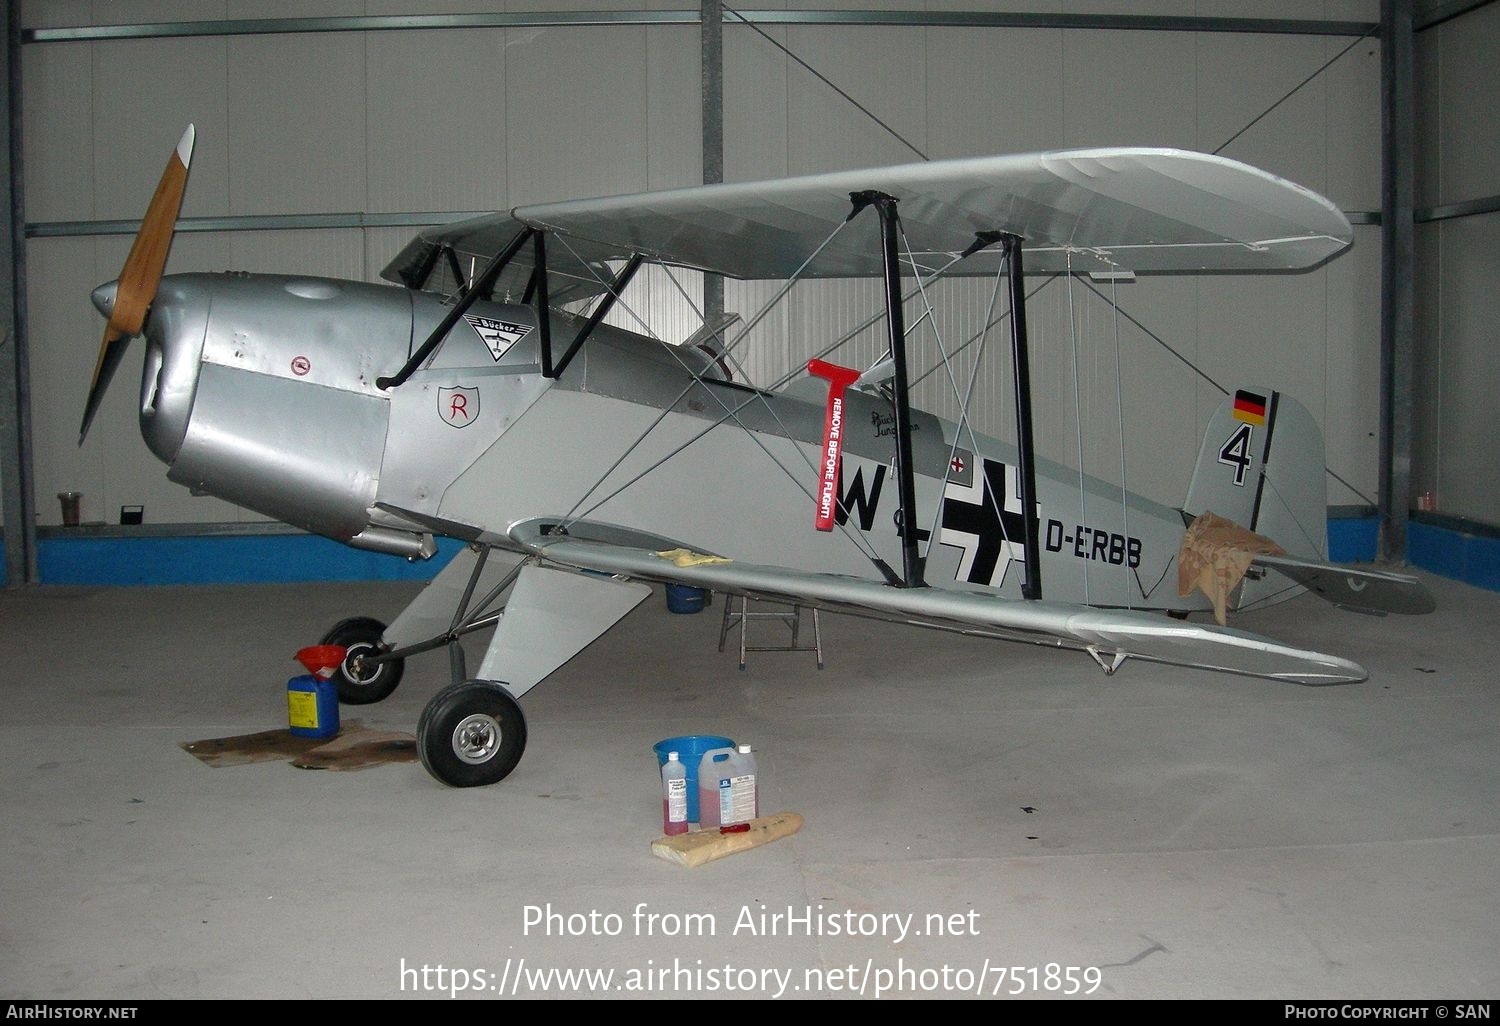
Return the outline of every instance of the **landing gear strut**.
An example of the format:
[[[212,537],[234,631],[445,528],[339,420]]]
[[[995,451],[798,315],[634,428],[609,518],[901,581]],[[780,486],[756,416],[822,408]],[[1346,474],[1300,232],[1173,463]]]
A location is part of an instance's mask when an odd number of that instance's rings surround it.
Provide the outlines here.
[[[491,547],[478,544],[453,559],[389,629],[368,618],[345,621],[328,634],[329,643],[345,644],[351,653],[342,670],[358,701],[373,701],[390,693],[407,657],[447,648],[452,682],[427,704],[417,724],[418,751],[424,767],[440,782],[457,787],[488,785],[507,777],[521,759],[527,740],[526,722],[517,700],[607,630],[651,593],[649,585],[541,565],[535,556],[520,561],[501,574],[484,575]],[[491,627],[496,628],[475,679],[468,671],[461,637]],[[447,596],[458,596],[451,618],[447,613]]]

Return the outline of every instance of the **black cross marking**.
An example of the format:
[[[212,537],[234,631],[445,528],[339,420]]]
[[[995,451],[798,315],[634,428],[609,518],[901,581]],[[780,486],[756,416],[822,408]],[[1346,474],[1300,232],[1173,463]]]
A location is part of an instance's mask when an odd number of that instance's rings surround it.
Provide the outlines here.
[[[997,582],[995,576],[997,567],[1003,555],[1007,568],[1012,557],[1007,547],[1009,540],[1019,545],[1025,533],[1022,513],[1007,509],[1006,465],[986,458],[983,462],[983,484],[981,501],[977,504],[950,497],[944,497],[942,523],[943,530],[976,536],[978,545],[966,579],[968,583],[999,586],[1004,581],[1004,568]]]

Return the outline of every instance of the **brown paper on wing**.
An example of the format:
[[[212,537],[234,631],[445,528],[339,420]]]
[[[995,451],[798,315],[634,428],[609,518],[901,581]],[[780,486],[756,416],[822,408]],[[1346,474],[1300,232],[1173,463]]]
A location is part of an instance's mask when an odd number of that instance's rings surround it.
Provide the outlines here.
[[[1274,542],[1211,512],[1206,512],[1194,520],[1184,536],[1179,553],[1178,595],[1186,597],[1197,587],[1212,601],[1216,623],[1225,626],[1228,597],[1245,575],[1256,554],[1284,555],[1286,551]]]

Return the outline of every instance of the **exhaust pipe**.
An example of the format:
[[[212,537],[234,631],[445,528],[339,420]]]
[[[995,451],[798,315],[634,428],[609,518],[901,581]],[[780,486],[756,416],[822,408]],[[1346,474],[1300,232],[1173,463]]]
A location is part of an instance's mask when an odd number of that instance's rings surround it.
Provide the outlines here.
[[[411,561],[430,559],[438,551],[434,536],[372,526],[366,528],[345,543],[356,548],[401,556]]]

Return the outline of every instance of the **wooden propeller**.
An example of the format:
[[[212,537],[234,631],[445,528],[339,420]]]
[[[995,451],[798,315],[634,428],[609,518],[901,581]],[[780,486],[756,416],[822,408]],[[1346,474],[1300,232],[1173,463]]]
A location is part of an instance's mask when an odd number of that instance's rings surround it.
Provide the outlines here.
[[[83,443],[110,381],[123,356],[128,339],[140,333],[150,306],[156,295],[173,238],[174,227],[182,203],[195,137],[194,127],[189,125],[170,157],[117,281],[90,387],[80,430],[79,445]]]

